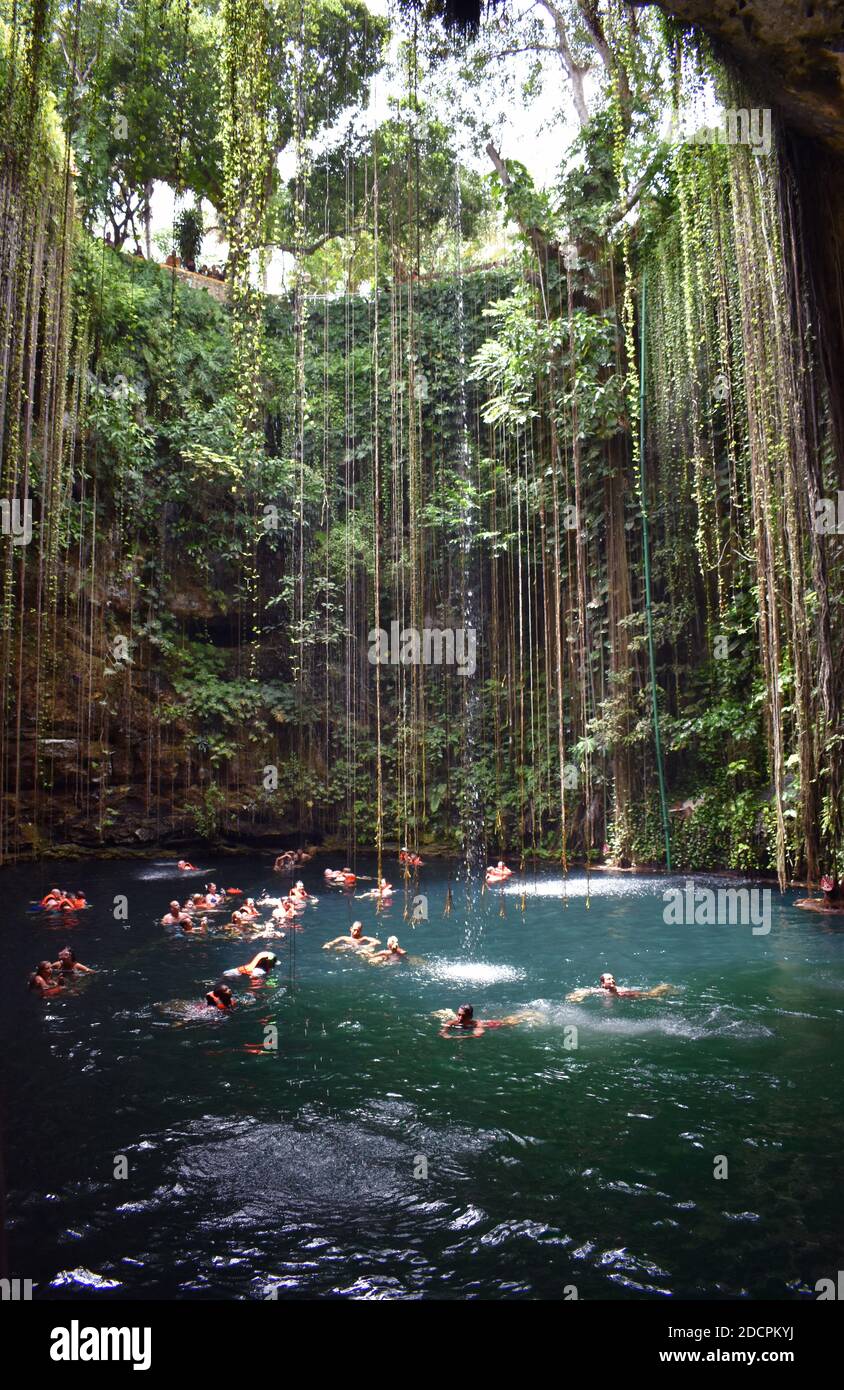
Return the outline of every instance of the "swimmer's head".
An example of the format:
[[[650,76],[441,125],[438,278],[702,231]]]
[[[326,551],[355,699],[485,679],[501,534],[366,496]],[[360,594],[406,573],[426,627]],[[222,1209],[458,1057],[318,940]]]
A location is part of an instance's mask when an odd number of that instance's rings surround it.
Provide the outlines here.
[[[473,1008],[470,1004],[462,1004],[457,1011],[457,1017],[458,1021],[467,1023],[473,1020],[474,1013]]]
[[[37,973],[45,978],[50,976],[52,973],[52,963],[48,961],[43,961],[39,963]]]
[[[357,938],[362,936],[363,926],[361,921],[356,921],[351,924],[350,933],[352,937]]]
[[[394,935],[389,937],[387,941],[387,945],[388,949],[392,950],[396,950],[399,946],[399,942],[397,936]]]
[[[601,988],[609,991],[613,991],[617,988],[614,976],[610,973],[605,973],[600,976],[599,984]]]
[[[176,900],[172,900],[169,905],[171,912],[180,912],[180,903]]]
[[[64,947],[58,953],[58,957],[59,961],[71,963],[75,963],[75,956],[70,947]]]

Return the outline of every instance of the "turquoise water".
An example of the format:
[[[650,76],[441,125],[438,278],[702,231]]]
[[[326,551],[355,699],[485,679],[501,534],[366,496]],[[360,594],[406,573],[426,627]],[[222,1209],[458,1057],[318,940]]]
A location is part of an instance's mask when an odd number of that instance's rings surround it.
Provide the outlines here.
[[[172,895],[203,883],[159,864],[91,864],[6,871],[4,1046],[9,1265],[13,1274],[36,1280],[35,1297],[220,1297],[495,1298],[561,1298],[571,1284],[582,1298],[805,1298],[840,1266],[842,1210],[838,1173],[844,1136],[840,1080],[844,1018],[844,920],[800,912],[774,892],[771,932],[754,936],[748,926],[666,926],[661,895],[669,880],[596,874],[588,903],[583,878],[545,870],[529,881],[523,912],[517,888],[485,895],[466,921],[464,890],[455,887],[453,913],[443,916],[447,878],[442,865],[422,871],[430,920],[411,927],[401,894],[387,913],[322,886],[321,864],[302,875],[321,900],[277,951],[282,963],[264,988],[239,991],[245,1005],[226,1018],[195,1009],[209,983],[258,949],[230,940],[180,938],[157,925]],[[323,942],[345,931],[354,914],[384,940],[394,930],[418,962],[380,969],[320,950]],[[61,999],[40,1002],[23,990],[28,970],[67,941],[98,973]],[[434,1011],[467,1002],[487,1018],[530,1008],[533,1022],[454,1042],[440,1039]],[[95,906],[72,925],[25,912],[26,904],[56,881],[85,888]],[[626,985],[674,984],[671,995],[650,1000],[564,999],[605,969]],[[266,859],[204,861],[218,883],[279,891]],[[129,925],[112,917],[114,894],[128,897]],[[270,1023],[278,1027],[278,1051],[262,1047]],[[727,1158],[727,1178],[712,1176],[718,1155]]]

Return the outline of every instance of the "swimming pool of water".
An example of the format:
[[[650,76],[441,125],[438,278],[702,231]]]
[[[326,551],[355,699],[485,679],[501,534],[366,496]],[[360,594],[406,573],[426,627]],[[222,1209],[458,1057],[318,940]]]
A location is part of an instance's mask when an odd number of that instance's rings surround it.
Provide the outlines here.
[[[770,933],[754,935],[749,926],[665,925],[662,894],[670,880],[619,875],[570,876],[542,869],[522,898],[517,886],[483,895],[467,922],[462,888],[446,917],[446,867],[426,866],[418,892],[427,895],[428,920],[411,925],[401,893],[386,913],[322,886],[321,864],[302,875],[321,901],[277,949],[281,961],[268,986],[239,994],[248,1005],[225,1017],[194,1008],[213,979],[255,952],[236,940],[180,938],[157,925],[171,897],[203,883],[164,864],[97,862],[7,871],[3,1029],[10,1272],[36,1281],[35,1297],[246,1298],[332,1296],[366,1298],[562,1298],[572,1284],[581,1298],[806,1298],[840,1267],[842,1211],[838,1173],[844,1137],[840,1084],[844,1019],[844,920],[800,912],[774,892]],[[414,962],[380,969],[320,949],[357,916],[383,940],[396,931]],[[23,989],[28,971],[67,942],[98,973],[58,1000],[38,1001]],[[443,1040],[435,1011],[465,1002],[487,1017],[529,1010],[529,1022],[475,1039]],[[27,903],[56,881],[85,888],[95,907],[70,924],[27,912]],[[676,986],[661,999],[565,999],[606,969],[622,984]],[[267,859],[205,861],[218,883],[279,891]],[[128,922],[113,918],[115,894],[128,898]],[[278,1050],[263,1047],[269,1024],[278,1027]]]

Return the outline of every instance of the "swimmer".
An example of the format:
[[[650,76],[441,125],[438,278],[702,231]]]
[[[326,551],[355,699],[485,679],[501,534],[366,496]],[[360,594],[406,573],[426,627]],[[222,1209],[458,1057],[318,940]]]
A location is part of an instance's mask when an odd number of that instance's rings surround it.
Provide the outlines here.
[[[186,921],[190,920],[188,914],[182,908],[177,900],[171,900],[168,913],[162,919],[161,924],[165,926],[181,925]]]
[[[607,972],[600,976],[598,987],[587,987],[576,990],[566,996],[570,1002],[580,1002],[589,995],[608,995],[621,998],[636,998],[657,997],[670,991],[671,986],[663,983],[654,987],[650,990],[642,990],[622,988],[618,987],[614,977],[611,973]]]
[[[208,917],[202,916],[197,924],[193,920],[190,916],[185,916],[181,923],[182,931],[187,934],[197,934],[206,932],[208,928]]]
[[[377,952],[373,951],[366,958],[372,963],[384,964],[388,962],[397,963],[407,956],[407,952],[399,946],[398,938],[393,935],[388,938],[386,949]]]
[[[844,903],[844,880],[836,881],[835,876],[827,874],[821,878],[820,885],[823,895],[823,906],[830,909],[839,909]]]
[[[512,876],[513,871],[506,866],[503,860],[499,860],[496,866],[488,866],[485,876],[488,883],[503,881]]]
[[[262,950],[247,964],[225,971],[224,974],[229,978],[241,975],[262,977],[268,975],[277,963],[278,959],[274,953]]]
[[[229,986],[223,983],[214,986],[205,996],[206,1004],[221,1011],[232,1011],[236,1005]]]
[[[386,879],[382,878],[378,887],[371,890],[358,896],[360,900],[371,898],[379,898],[385,900],[389,900],[392,896],[394,891],[392,886]]]
[[[285,939],[285,932],[272,922],[265,924],[260,922],[252,933],[249,939],[254,941],[266,939]]]
[[[41,961],[34,972],[30,975],[27,986],[30,991],[38,993],[42,997],[52,996],[63,991],[63,985],[54,974],[54,965],[48,961]]]
[[[482,1036],[485,1031],[490,1028],[496,1029],[513,1023],[515,1018],[495,1019],[475,1019],[473,1006],[465,1003],[459,1007],[455,1018],[445,1022],[439,1034],[440,1037],[449,1038],[470,1036],[475,1037]]]
[[[324,944],[322,949],[351,950],[368,953],[381,944],[379,939],[364,935],[362,922],[355,921],[351,925],[349,935],[338,937]]]
[[[53,969],[60,971],[62,977],[71,977],[76,974],[89,974],[96,973],[92,968],[88,967],[77,961],[73,952],[68,946],[58,952],[58,959],[54,964]]]
[[[184,860],[180,860],[177,865],[178,869],[184,871],[196,871],[196,867],[191,862]]]

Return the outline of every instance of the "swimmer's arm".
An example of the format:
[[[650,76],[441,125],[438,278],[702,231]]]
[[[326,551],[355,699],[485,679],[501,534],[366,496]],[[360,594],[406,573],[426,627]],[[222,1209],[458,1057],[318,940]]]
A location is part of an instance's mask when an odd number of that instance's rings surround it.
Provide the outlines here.
[[[344,937],[338,937],[324,944],[322,949],[326,950],[343,945],[347,942],[348,938]]]

